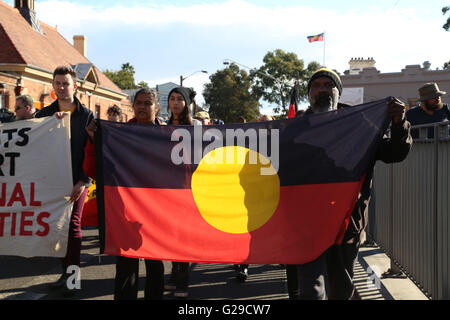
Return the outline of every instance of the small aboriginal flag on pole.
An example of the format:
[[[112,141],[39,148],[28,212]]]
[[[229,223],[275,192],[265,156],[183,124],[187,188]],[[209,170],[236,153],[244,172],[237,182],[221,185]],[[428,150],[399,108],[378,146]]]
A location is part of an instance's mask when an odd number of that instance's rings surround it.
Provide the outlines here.
[[[320,33],[320,34],[309,36],[307,38],[310,43],[313,42],[320,41],[324,41],[324,33]]]
[[[310,43],[318,41],[322,41],[323,43],[323,66],[325,66],[325,32],[323,32],[317,35],[307,36],[307,38],[309,42]]]

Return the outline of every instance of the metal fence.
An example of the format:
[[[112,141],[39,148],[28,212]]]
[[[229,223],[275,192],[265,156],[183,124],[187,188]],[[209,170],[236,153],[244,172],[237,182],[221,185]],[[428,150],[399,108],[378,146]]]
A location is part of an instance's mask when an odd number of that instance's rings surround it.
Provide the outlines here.
[[[416,126],[412,128],[419,133],[407,158],[403,162],[395,164],[385,164],[379,161],[375,167],[373,195],[373,203],[369,209],[369,224],[368,233],[385,251],[392,261],[404,271],[431,299],[450,299],[450,157],[450,128],[449,121],[437,124]]]

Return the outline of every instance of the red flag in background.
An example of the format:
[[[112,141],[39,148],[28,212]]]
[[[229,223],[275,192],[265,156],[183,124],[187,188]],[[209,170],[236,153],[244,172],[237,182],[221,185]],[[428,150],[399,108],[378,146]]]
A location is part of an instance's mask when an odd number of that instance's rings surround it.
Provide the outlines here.
[[[97,226],[98,224],[97,206],[96,191],[96,184],[94,180],[92,180],[92,183],[88,190],[88,195],[86,198],[85,204],[83,208],[82,218],[81,223],[82,226]]]
[[[291,99],[289,109],[288,118],[294,118],[298,109],[297,96],[298,98],[298,82],[295,82],[295,84],[291,94]]]
[[[89,186],[88,193],[83,210],[81,222],[82,227],[91,226],[98,226],[98,212],[97,208],[96,187],[96,183],[94,179],[96,179],[95,156],[95,151],[94,144],[88,139],[85,149],[85,158],[83,164],[83,169],[87,176],[92,177],[90,188]]]

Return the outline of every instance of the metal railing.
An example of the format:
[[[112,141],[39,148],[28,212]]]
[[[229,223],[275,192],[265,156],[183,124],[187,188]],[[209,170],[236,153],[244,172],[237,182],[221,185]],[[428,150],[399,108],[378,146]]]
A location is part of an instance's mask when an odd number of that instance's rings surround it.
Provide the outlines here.
[[[450,299],[450,165],[450,122],[443,122],[434,124],[415,126],[411,128],[416,134],[413,145],[408,156],[403,162],[394,164],[385,164],[379,161],[375,168],[374,177],[373,200],[369,210],[369,226],[367,232],[385,251],[392,261],[399,267],[432,299]]]

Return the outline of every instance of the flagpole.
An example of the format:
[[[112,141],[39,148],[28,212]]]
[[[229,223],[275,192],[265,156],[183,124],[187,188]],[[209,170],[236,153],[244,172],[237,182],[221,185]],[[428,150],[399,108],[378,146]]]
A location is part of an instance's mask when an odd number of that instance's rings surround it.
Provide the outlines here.
[[[323,67],[327,66],[325,64],[325,41],[326,43],[325,30],[323,33],[323,40],[324,40],[323,42],[324,46],[323,61]]]

